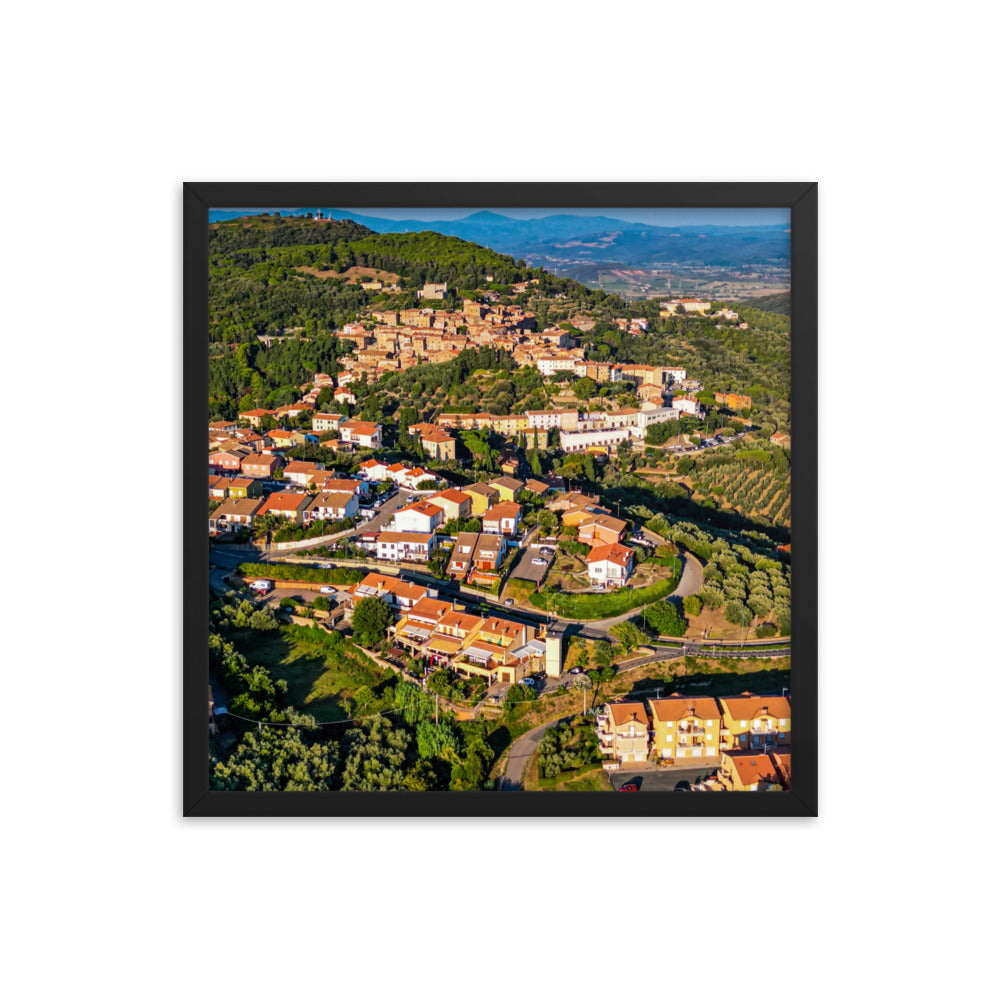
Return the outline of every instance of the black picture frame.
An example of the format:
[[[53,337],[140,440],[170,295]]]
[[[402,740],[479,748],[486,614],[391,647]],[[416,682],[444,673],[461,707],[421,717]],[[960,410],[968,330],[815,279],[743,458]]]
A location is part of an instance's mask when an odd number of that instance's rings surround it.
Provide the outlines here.
[[[818,815],[817,758],[817,406],[818,200],[815,182],[633,183],[461,183],[191,183],[183,186],[183,702],[183,814],[188,817],[259,816],[797,816]],[[785,207],[791,209],[792,381],[791,401],[795,438],[792,500],[795,512],[795,568],[792,602],[794,646],[792,675],[794,764],[790,791],[770,794],[682,794],[671,791],[619,796],[598,792],[218,792],[209,790],[207,706],[208,670],[208,540],[204,525],[205,429],[208,422],[208,210],[260,206],[294,209],[314,205],[351,209],[374,205],[395,207],[646,208],[740,208]]]

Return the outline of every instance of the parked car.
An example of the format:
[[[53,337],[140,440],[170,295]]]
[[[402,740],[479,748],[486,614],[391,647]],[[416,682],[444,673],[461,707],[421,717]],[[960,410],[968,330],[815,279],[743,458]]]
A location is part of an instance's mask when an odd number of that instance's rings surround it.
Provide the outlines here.
[[[319,589],[321,594],[331,594],[336,592],[336,588],[332,586],[323,586]]]
[[[570,670],[570,673],[574,675],[582,674],[583,670],[582,668],[578,666]]]
[[[532,558],[532,565],[541,566],[548,566],[546,560],[539,558]]]
[[[506,598],[504,602],[505,606],[510,607],[514,605],[514,601],[513,598]]]
[[[619,787],[619,791],[624,792],[634,792],[639,790],[638,785],[632,782],[628,782]]]

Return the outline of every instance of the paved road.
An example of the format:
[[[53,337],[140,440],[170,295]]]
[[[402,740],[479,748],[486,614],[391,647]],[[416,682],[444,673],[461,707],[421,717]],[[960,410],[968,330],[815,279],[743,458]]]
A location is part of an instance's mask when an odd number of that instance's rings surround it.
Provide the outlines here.
[[[367,522],[362,522],[349,537],[354,538],[366,532],[386,530],[390,521],[396,510],[412,501],[414,495],[409,491],[402,488],[383,504],[374,517]]]
[[[537,749],[547,730],[571,718],[567,716],[547,723],[528,732],[520,737],[511,745],[504,775],[500,780],[500,791],[518,791],[523,790],[522,780],[524,767],[531,756]]]
[[[684,566],[681,579],[677,587],[671,596],[682,598],[699,592],[702,588],[704,581],[703,567],[699,560],[686,552],[683,557]]]

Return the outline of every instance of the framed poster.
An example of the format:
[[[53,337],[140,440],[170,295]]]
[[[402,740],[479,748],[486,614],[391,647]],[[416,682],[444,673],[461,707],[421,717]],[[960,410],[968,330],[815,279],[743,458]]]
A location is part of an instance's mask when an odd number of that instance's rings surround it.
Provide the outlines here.
[[[184,813],[189,816],[250,815],[817,815],[816,481],[817,191],[814,183],[332,183],[191,183],[184,186]],[[209,481],[207,529],[204,493],[207,424]]]

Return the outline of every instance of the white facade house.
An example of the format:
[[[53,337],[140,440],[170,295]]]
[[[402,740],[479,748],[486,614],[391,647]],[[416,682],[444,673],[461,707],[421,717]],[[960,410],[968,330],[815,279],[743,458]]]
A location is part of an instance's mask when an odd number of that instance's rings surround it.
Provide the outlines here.
[[[433,533],[395,532],[382,532],[377,536],[375,548],[378,558],[396,561],[409,561],[426,562],[437,546],[437,536]]]
[[[598,429],[574,432],[560,432],[560,448],[567,453],[583,451],[589,448],[597,448],[616,447],[622,440],[628,440],[631,436],[630,429],[624,428]]]
[[[416,533],[425,534],[432,533],[444,521],[444,510],[440,507],[427,501],[420,501],[413,504],[408,505],[396,511],[393,521],[393,530],[402,533]]]

